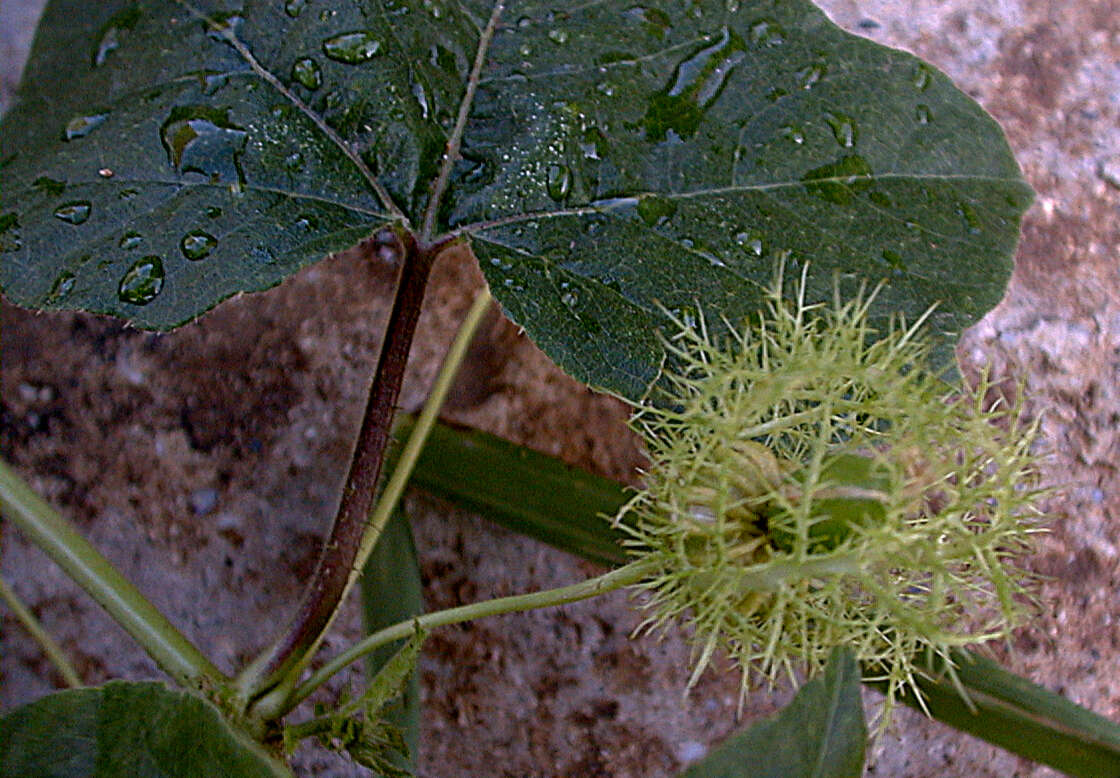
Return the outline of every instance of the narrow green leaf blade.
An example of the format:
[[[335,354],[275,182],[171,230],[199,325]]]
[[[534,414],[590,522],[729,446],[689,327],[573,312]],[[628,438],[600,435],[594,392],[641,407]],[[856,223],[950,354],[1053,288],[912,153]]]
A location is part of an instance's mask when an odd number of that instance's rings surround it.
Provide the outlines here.
[[[1017,754],[1081,778],[1100,778],[1104,776],[1120,776],[1120,726],[1072,703],[1063,697],[1005,670],[993,661],[970,652],[956,652],[957,674],[974,707],[970,708],[951,682],[939,673],[932,678],[917,678],[926,707],[933,718]],[[915,709],[922,710],[911,689],[901,699]],[[871,683],[877,687],[885,690],[885,683]]]
[[[370,633],[423,613],[423,592],[417,553],[407,517],[399,507],[391,516],[365,566],[361,580],[363,624],[366,632]],[[413,673],[406,684],[402,697],[385,710],[385,719],[402,730],[409,753],[409,763],[398,765],[413,771],[418,750],[421,716],[419,674]],[[394,657],[405,641],[399,641],[378,648],[366,657],[366,675],[371,679]]]
[[[838,648],[833,651],[823,677],[818,676],[805,683],[789,705],[774,717],[762,721],[731,737],[700,762],[685,770],[682,778],[859,778],[862,774],[867,735],[860,696],[860,672],[852,653],[846,649]]]
[[[904,312],[911,320],[939,301],[932,326],[949,339],[998,302],[1010,272],[1021,216],[1032,198],[997,124],[943,75],[911,55],[845,33],[806,0],[634,4],[621,1],[579,4],[559,11],[550,3],[512,2],[488,54],[447,213],[450,225],[467,231],[493,291],[507,312],[562,368],[581,381],[636,399],[657,373],[662,353],[653,331],[670,326],[662,307],[684,320],[736,321],[757,310],[777,259],[814,264],[811,298],[829,297],[835,273],[847,286],[886,279],[878,312]]]
[[[227,724],[213,705],[190,693],[170,690],[161,683],[112,681],[101,687],[62,691],[21,707],[0,720],[0,775],[23,778],[125,778],[159,775],[180,778],[207,778],[218,775],[235,775],[241,778],[291,778],[291,772],[267,755],[259,746]]]
[[[412,475],[411,483],[477,511],[500,524],[600,564],[620,565],[628,561],[619,534],[604,517],[613,516],[627,499],[622,485],[570,466],[559,460],[485,433],[436,424]],[[401,416],[396,431],[397,438],[406,438],[413,420]]]

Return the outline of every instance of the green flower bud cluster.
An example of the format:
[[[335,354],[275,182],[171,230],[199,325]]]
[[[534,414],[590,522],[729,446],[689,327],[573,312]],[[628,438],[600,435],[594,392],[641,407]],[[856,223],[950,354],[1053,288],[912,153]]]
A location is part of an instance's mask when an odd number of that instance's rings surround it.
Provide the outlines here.
[[[954,390],[927,367],[929,348],[916,325],[897,324],[880,336],[866,318],[875,293],[830,306],[805,304],[803,275],[790,303],[779,273],[765,312],[747,326],[716,339],[704,325],[685,327],[667,344],[674,367],[663,378],[664,396],[638,410],[632,423],[645,439],[650,460],[645,487],[622,511],[620,525],[629,528],[631,552],[656,570],[640,585],[650,594],[648,629],[681,619],[690,622],[697,652],[693,683],[720,647],[743,668],[744,694],[753,672],[771,681],[778,675],[822,669],[833,646],[848,645],[889,684],[888,704],[914,677],[916,660],[931,651],[948,662],[950,649],[1007,635],[1029,606],[1029,576],[1015,564],[1040,528],[1030,449],[1035,430],[1015,404],[985,402],[991,386],[983,379],[973,390]]]

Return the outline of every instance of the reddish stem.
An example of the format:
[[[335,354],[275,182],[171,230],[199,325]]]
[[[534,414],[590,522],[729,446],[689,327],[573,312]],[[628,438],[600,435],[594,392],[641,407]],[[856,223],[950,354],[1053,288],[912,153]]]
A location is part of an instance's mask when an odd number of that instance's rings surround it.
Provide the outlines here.
[[[422,246],[411,232],[386,228],[373,237],[372,253],[382,259],[392,257],[400,260],[401,268],[393,305],[346,482],[334,524],[298,610],[283,638],[270,649],[261,676],[265,681],[254,690],[259,695],[278,683],[313,646],[330,623],[344,593],[374,501],[398,397],[427,283],[434,260],[450,240]]]

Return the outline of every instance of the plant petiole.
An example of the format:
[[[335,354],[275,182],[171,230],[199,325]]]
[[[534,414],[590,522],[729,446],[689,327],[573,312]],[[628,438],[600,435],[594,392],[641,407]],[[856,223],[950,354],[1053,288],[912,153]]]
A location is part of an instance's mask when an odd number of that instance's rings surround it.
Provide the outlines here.
[[[498,615],[561,605],[595,597],[638,583],[656,569],[656,562],[638,560],[596,577],[567,586],[531,593],[498,598],[426,614],[391,625],[365,638],[330,660],[316,671],[288,697],[285,708],[292,709],[339,671],[380,646],[409,636],[419,629],[423,630]]]

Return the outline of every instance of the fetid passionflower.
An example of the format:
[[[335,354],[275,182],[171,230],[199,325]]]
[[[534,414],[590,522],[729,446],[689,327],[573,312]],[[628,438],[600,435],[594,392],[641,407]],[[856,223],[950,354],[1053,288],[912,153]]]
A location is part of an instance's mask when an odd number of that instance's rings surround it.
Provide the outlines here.
[[[641,585],[649,594],[650,629],[680,618],[690,621],[697,654],[693,683],[720,647],[743,669],[744,694],[753,672],[771,681],[780,673],[821,669],[834,645],[848,646],[888,684],[888,708],[904,685],[913,684],[916,660],[932,652],[949,663],[950,649],[1007,635],[1027,608],[1029,576],[1015,564],[1040,526],[1030,448],[1035,429],[1015,403],[984,401],[990,387],[985,378],[973,389],[955,390],[928,367],[929,346],[915,325],[897,321],[882,334],[867,323],[874,292],[828,305],[806,305],[804,273],[788,301],[780,269],[763,313],[718,339],[702,321],[681,329],[667,344],[673,368],[663,377],[664,396],[639,409],[632,422],[646,441],[650,461],[643,490],[623,508],[620,524],[628,528],[630,552],[649,561],[654,571]]]

